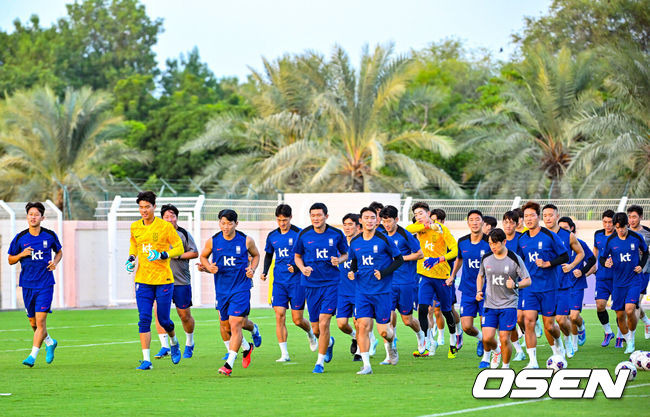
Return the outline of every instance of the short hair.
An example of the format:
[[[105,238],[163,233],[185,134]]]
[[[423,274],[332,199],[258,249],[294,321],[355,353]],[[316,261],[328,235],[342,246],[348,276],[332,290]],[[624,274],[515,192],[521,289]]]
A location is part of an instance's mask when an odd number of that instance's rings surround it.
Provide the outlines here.
[[[157,204],[156,203],[156,195],[154,192],[150,191],[144,191],[137,194],[136,202],[138,205],[141,201],[145,201],[150,203],[153,205]]]
[[[309,212],[313,211],[314,210],[322,210],[324,215],[326,215],[328,214],[328,210],[326,205],[323,203],[318,202],[313,204],[312,205],[309,210]]]
[[[427,212],[429,212],[431,211],[429,205],[425,202],[417,202],[412,205],[412,210],[414,213],[416,209],[421,208]]]
[[[350,220],[352,221],[358,226],[360,226],[359,215],[354,213],[349,213],[345,215],[342,220],[343,224],[346,220]]]
[[[628,225],[628,217],[626,213],[622,212],[619,212],[614,215],[613,219],[613,223],[615,226],[624,227]]]
[[[483,215],[481,211],[477,209],[473,209],[468,212],[467,217],[468,218],[473,214],[478,214],[483,220]]]
[[[493,228],[488,235],[489,239],[493,242],[502,242],[506,240],[506,235],[504,231],[500,228]]]
[[[161,217],[163,217],[166,211],[170,211],[170,210],[174,213],[177,218],[179,214],[179,212],[178,208],[171,204],[166,204],[161,207]]]
[[[523,219],[524,215],[523,211],[521,207],[518,207],[512,210],[512,211],[516,213],[518,215],[518,219]]]
[[[487,216],[483,217],[484,224],[485,223],[489,225],[493,228],[495,228],[497,225],[497,220],[495,217],[491,216]]]
[[[637,213],[639,217],[643,217],[643,208],[639,205],[632,205],[628,207],[626,211],[627,213],[628,214],[632,212],[636,212]]]
[[[444,221],[446,218],[446,213],[443,209],[439,208],[435,208],[437,209],[433,209],[431,213],[432,215],[435,214],[438,221]]]
[[[25,207],[26,213],[28,214],[30,209],[33,208],[37,208],[37,209],[43,217],[45,210],[45,209],[44,205],[40,202],[28,202]]]
[[[390,218],[395,219],[397,218],[399,213],[397,208],[391,205],[387,205],[381,210],[380,215],[381,218]]]
[[[502,220],[510,220],[514,222],[514,223],[518,223],[520,217],[518,212],[519,208],[514,210],[510,210],[505,212],[503,216]]]
[[[559,211],[556,205],[555,205],[551,203],[547,203],[549,204],[544,205],[542,209],[542,211],[548,208],[551,209],[555,210],[556,212],[560,212]]]
[[[382,203],[374,201],[368,207],[376,212],[381,211],[384,207],[384,205]]]
[[[218,213],[218,217],[219,221],[222,218],[226,218],[226,220],[233,222],[237,222],[238,220],[238,215],[234,210],[230,209],[223,209]]]
[[[521,207],[522,212],[528,209],[531,209],[535,211],[538,216],[540,215],[540,205],[537,203],[533,201],[528,201]]]
[[[376,211],[369,207],[363,207],[360,211],[359,216],[362,217],[364,212],[368,212],[368,211],[373,213],[373,214],[377,215]]]
[[[275,211],[275,215],[276,217],[281,216],[288,217],[292,217],[292,210],[290,206],[286,204],[280,204],[276,207]]]
[[[565,217],[561,217],[558,221],[558,225],[561,222],[567,223],[569,226],[571,230],[571,231],[575,233],[576,229],[576,226],[574,222],[570,217],[566,216],[563,216]]]
[[[601,219],[604,218],[609,218],[613,219],[615,213],[613,210],[609,209],[607,210],[605,210],[602,214]]]

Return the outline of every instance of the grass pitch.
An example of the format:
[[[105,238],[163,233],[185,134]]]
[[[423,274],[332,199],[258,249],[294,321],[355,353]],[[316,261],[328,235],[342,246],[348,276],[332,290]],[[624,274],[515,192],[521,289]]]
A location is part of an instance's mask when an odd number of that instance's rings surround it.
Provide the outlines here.
[[[650,399],[650,372],[640,371],[635,381],[629,382],[623,400],[607,400],[600,392],[595,400],[554,400],[522,403],[494,409],[484,407],[514,403],[518,400],[475,400],[471,393],[479,359],[475,354],[476,340],[465,336],[465,346],[454,361],[447,358],[448,338],[434,357],[417,359],[410,355],[416,346],[415,334],[400,323],[398,329],[400,360],[398,366],[379,366],[385,355],[381,344],[372,362],[374,375],[356,376],[360,363],[353,361],[349,352],[350,338],[342,333],[332,323],[332,334],[336,339],[333,359],[322,375],[310,374],[317,355],[309,350],[306,334],[288,321],[288,346],[293,362],[275,363],[280,354],[276,338],[273,311],[269,309],[254,310],[250,318],[259,325],[263,338],[263,345],[254,351],[252,365],[242,370],[240,353],[231,378],[217,375],[226,348],[219,337],[217,314],[213,309],[194,309],[196,347],[194,357],[173,365],[169,359],[153,360],[154,370],[143,372],[134,370],[142,356],[138,339],[137,310],[59,310],[48,317],[49,333],[60,342],[54,363],[45,364],[45,349],[40,353],[34,369],[20,364],[31,350],[32,331],[23,312],[0,312],[0,395],[0,416],[161,415],[339,416],[361,415],[384,416],[417,416],[456,412],[460,415],[515,414],[528,417],[554,415],[582,416],[607,415],[644,415]],[[587,320],[587,342],[569,363],[570,368],[598,367],[613,370],[617,363],[627,358],[620,349],[600,347],[602,332],[594,310],[585,310],[583,315]],[[650,340],[644,340],[643,328],[639,325],[636,338],[637,349],[650,350]],[[545,340],[541,340],[537,356],[541,364],[552,353]],[[151,351],[153,356],[161,346],[154,332]],[[528,362],[513,362],[512,367],[517,371]],[[180,321],[173,310],[172,317],[180,330]],[[181,329],[178,340],[184,345],[185,336]]]

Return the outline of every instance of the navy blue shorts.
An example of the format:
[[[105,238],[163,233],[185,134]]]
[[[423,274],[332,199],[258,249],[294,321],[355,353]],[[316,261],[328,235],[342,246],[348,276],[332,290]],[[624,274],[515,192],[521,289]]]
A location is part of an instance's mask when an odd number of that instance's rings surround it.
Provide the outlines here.
[[[416,298],[413,296],[418,294],[414,290],[414,285],[392,285],[392,295],[391,312],[397,308],[401,315],[407,315],[412,314],[413,310],[417,309],[416,302]]]
[[[571,291],[570,287],[565,289],[557,289],[556,303],[555,314],[557,315],[561,315],[565,316],[569,315],[571,307]]]
[[[356,296],[344,295],[339,294],[337,300],[336,318],[349,318],[354,317],[355,297]]]
[[[525,288],[519,288],[518,293],[518,305],[517,309],[520,310],[524,310],[522,305],[523,303],[525,291]]]
[[[51,306],[53,298],[53,285],[45,288],[23,288],[22,291],[24,304],[28,318],[35,317],[35,313],[38,312],[51,313]]]
[[[482,321],[482,327],[498,328],[501,331],[511,331],[514,329],[517,322],[517,309],[515,308],[495,309],[485,308],[485,312]]]
[[[639,301],[640,295],[640,288],[638,280],[637,281],[627,286],[623,287],[614,286],[612,293],[612,302],[611,309],[614,311],[625,311],[625,304],[635,304]]]
[[[338,289],[338,284],[320,287],[305,287],[305,293],[307,306],[309,313],[309,318],[311,323],[317,323],[321,314],[333,315],[336,313]]]
[[[250,290],[246,290],[226,295],[217,295],[217,300],[216,309],[219,310],[221,321],[227,321],[230,316],[239,317],[244,317],[249,315],[250,311]]]
[[[478,313],[478,315],[483,316],[484,312],[483,310],[484,300],[476,301],[476,296],[472,297],[468,295],[461,294],[460,313],[460,317],[476,317]]]
[[[551,290],[546,292],[538,292],[526,291],[524,295],[524,299],[522,302],[522,308],[525,312],[527,310],[532,310],[542,314],[542,316],[547,317],[555,316],[556,301],[557,297],[556,290]]]
[[[644,294],[644,296],[647,292],[648,283],[650,282],[650,273],[646,273],[645,275],[644,273],[644,279],[642,279],[641,286],[640,290],[641,288],[640,294]]]
[[[374,318],[378,324],[385,324],[389,322],[391,314],[392,294],[390,293],[372,294],[365,294],[357,292],[355,299],[355,318]]]
[[[446,285],[445,279],[430,278],[422,276],[419,285],[418,300],[418,304],[423,305],[434,305],[433,298],[440,303],[440,307],[443,312],[451,311],[452,305],[452,295],[450,289],[451,287]]]
[[[288,284],[276,283],[273,284],[272,295],[272,307],[279,307],[290,308],[293,310],[304,310],[305,304],[305,288],[298,282]]]
[[[157,316],[159,324],[168,332],[174,331],[174,324],[170,317],[170,311],[174,287],[174,283],[159,285],[153,285],[141,283],[136,283],[135,287],[136,299],[139,315],[139,322],[138,324],[140,333],[146,333],[151,331],[152,312],[154,300],[157,305]]]
[[[584,289],[580,289],[572,288],[570,292],[570,309],[573,311],[582,311],[584,296]]]
[[[172,301],[178,309],[189,309],[192,305],[192,294],[191,285],[174,285]]]
[[[608,300],[612,293],[613,287],[613,281],[611,278],[604,280],[596,279],[595,294],[595,300]]]

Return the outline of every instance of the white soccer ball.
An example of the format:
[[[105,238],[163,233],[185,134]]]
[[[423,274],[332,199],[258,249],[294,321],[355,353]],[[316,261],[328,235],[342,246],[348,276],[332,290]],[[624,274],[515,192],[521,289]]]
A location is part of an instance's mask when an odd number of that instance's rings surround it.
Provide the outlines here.
[[[628,369],[631,371],[628,378],[628,381],[631,381],[635,379],[637,374],[637,369],[633,363],[629,361],[625,361],[621,362],[616,366],[615,373],[617,376],[621,369]]]
[[[565,358],[561,355],[551,355],[553,356],[549,357],[546,363],[548,369],[553,369],[554,371],[555,372],[567,368],[568,364]]]
[[[630,362],[633,362],[631,363],[636,364],[637,359],[640,359],[640,355],[641,357],[645,352],[641,350],[637,350],[630,354]]]
[[[650,371],[650,352],[644,352],[644,354],[638,356],[636,362],[634,362],[634,365],[640,370]]]

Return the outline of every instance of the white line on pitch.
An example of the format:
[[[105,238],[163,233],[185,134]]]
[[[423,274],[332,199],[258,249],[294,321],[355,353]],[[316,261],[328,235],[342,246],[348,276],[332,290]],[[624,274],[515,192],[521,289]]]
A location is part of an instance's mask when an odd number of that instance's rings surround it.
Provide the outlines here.
[[[134,340],[132,341],[111,342],[103,343],[90,344],[78,345],[68,345],[58,346],[57,349],[68,348],[89,347],[109,345],[124,344],[137,343],[141,342],[138,340]],[[25,349],[4,350],[0,352],[11,352],[26,351],[30,351],[32,348],[23,348]]]

